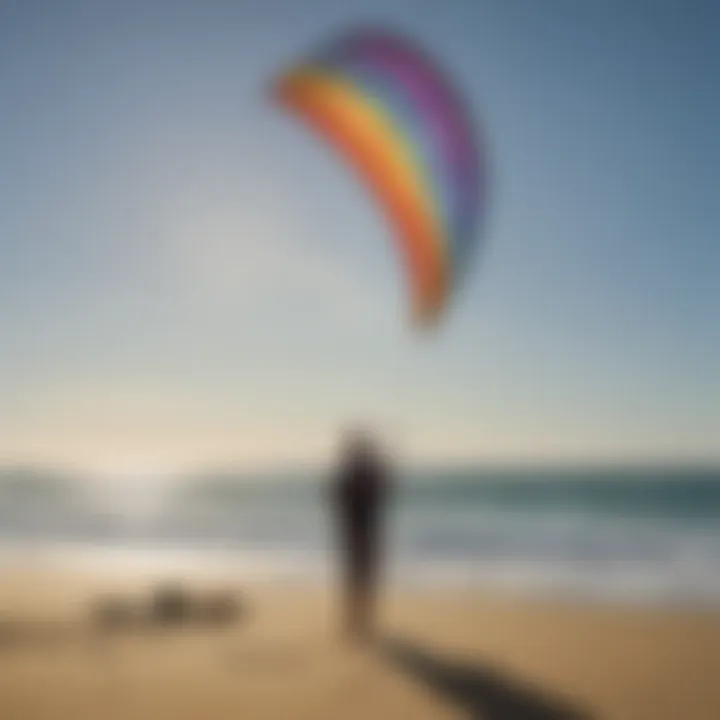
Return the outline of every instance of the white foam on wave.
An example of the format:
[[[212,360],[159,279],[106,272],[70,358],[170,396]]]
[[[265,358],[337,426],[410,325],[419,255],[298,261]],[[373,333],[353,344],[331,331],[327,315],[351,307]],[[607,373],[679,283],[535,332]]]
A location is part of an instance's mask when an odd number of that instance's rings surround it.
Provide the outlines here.
[[[386,576],[393,587],[465,589],[575,601],[616,602],[639,604],[677,604],[696,607],[720,608],[720,575],[715,566],[700,562],[667,564],[631,562],[593,563],[583,561],[496,559],[411,559],[393,556]],[[78,571],[113,580],[129,579],[149,581],[196,578],[230,580],[242,583],[280,583],[325,584],[333,580],[334,562],[327,551],[310,551],[251,548],[227,550],[164,546],[103,546],[65,543],[42,549],[3,548],[0,552],[0,566],[13,560],[24,568],[31,566]]]

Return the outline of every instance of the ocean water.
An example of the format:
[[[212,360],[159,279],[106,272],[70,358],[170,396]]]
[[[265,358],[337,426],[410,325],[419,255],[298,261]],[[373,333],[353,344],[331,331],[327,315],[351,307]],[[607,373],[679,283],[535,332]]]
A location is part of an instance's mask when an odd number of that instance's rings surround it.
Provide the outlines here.
[[[497,471],[471,469],[411,473],[399,480],[388,520],[387,581],[395,585],[477,587],[500,592],[607,601],[720,606],[720,470],[700,469],[620,470],[549,470]],[[185,479],[149,507],[138,499],[136,488],[109,498],[69,480],[8,472],[0,475],[0,554],[8,560],[19,547],[116,573],[130,571],[166,576],[186,570],[226,573],[269,581],[325,582],[334,573],[333,534],[323,483],[311,474],[250,478],[231,475]]]

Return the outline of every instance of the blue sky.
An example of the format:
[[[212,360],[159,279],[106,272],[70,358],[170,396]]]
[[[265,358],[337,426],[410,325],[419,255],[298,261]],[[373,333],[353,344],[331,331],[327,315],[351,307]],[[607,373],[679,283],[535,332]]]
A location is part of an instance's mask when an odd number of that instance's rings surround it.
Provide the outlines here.
[[[366,417],[388,430],[414,459],[504,460],[720,460],[720,248],[718,42],[720,15],[710,2],[524,0],[363,1],[98,0],[14,0],[0,6],[0,328],[0,461],[68,462],[95,467],[180,467],[220,463],[249,464],[326,457],[341,423]],[[385,22],[415,36],[449,67],[485,131],[493,167],[493,201],[480,259],[437,336],[417,339],[407,331],[405,287],[384,221],[351,173],[296,122],[269,103],[266,87],[278,70],[340,29],[365,20]]]

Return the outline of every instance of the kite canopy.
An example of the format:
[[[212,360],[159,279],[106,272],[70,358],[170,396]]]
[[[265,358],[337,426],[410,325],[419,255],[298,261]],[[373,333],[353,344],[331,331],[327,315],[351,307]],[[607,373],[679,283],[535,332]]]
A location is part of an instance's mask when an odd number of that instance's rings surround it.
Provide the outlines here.
[[[406,39],[383,30],[365,29],[347,33],[318,53],[288,70],[276,82],[275,91],[280,103],[301,118],[345,157],[360,175],[388,217],[403,257],[412,298],[413,319],[422,325],[437,320],[448,303],[465,270],[478,234],[478,222],[484,211],[484,190],[480,154],[469,118],[454,88],[433,61]]]

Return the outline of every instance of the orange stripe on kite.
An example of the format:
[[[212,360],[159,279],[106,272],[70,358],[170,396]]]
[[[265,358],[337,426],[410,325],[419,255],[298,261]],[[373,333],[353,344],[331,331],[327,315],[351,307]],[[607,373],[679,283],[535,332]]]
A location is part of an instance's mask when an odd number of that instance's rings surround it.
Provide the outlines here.
[[[442,233],[428,201],[428,194],[411,163],[403,152],[402,145],[391,127],[371,104],[359,97],[347,84],[311,71],[297,71],[281,79],[276,88],[279,100],[324,136],[347,158],[367,184],[395,230],[394,237],[399,238],[399,248],[406,260],[413,303],[413,314],[417,321],[427,321],[435,318],[444,303],[447,283]]]

